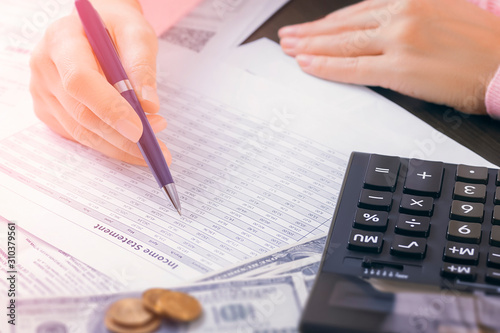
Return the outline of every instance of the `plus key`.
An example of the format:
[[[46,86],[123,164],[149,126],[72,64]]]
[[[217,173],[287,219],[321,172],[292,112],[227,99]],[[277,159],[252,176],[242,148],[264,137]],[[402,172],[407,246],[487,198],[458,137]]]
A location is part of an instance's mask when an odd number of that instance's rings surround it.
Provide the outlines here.
[[[438,162],[426,161],[415,159],[411,159],[408,166],[408,170],[404,186],[404,193],[428,196],[439,197],[441,190],[441,186],[443,175],[443,162]]]

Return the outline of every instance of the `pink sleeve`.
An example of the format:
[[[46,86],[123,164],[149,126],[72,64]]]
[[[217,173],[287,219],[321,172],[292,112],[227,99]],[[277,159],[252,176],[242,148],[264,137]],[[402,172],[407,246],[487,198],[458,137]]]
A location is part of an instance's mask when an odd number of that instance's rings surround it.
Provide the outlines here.
[[[495,74],[488,87],[486,92],[485,99],[486,108],[489,115],[493,118],[500,120],[500,66]]]
[[[487,10],[492,13],[498,16],[500,16],[500,1],[498,0],[467,0],[470,2],[477,5],[478,6],[483,9]]]

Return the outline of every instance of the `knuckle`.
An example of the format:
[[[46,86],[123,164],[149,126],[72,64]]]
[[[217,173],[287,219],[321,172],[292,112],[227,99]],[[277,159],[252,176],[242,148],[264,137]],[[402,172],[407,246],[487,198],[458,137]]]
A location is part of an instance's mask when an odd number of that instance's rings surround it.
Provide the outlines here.
[[[77,68],[77,66],[72,66],[62,75],[61,79],[64,90],[68,92],[69,94],[73,96],[77,95],[83,84],[85,76],[85,72]]]
[[[347,70],[352,71],[358,71],[359,69],[359,57],[348,57],[350,58],[345,58],[344,66]]]
[[[74,139],[74,140],[83,144],[86,145],[87,141],[87,136],[88,138],[87,132],[85,128],[79,124],[75,124],[71,129],[69,132]]]
[[[134,77],[134,81],[133,83],[137,86],[154,86],[156,81],[156,72],[151,63],[144,60],[133,64],[130,66],[128,71],[130,76]],[[138,79],[141,82],[137,82]]]
[[[76,122],[80,124],[84,124],[88,123],[88,119],[89,119],[88,115],[89,111],[86,106],[82,103],[78,102],[76,106],[73,108],[72,115]]]
[[[301,38],[297,46],[297,50],[300,52],[306,53],[310,53],[313,49],[313,41],[311,38],[307,37],[303,38]]]
[[[328,75],[328,62],[326,57],[320,57],[316,59],[315,63],[314,70],[319,76],[324,77]]]

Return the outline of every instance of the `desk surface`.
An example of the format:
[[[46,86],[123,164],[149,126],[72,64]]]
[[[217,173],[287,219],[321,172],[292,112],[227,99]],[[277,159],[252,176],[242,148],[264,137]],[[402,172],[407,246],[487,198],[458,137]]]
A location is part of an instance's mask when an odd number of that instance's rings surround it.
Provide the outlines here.
[[[472,116],[457,112],[445,106],[432,104],[393,92],[382,88],[374,87],[375,91],[398,104],[413,114],[448,136],[493,163],[500,166],[500,121],[495,121],[486,116]],[[292,0],[280,10],[248,38],[247,42],[266,37],[278,42],[277,31],[281,26],[304,22],[320,18],[334,10],[356,2],[352,0]]]

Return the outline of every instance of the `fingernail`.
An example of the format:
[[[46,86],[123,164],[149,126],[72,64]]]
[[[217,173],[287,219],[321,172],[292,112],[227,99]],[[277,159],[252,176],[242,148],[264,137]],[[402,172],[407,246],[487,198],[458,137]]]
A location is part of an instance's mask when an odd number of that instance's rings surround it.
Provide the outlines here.
[[[290,37],[286,37],[286,38],[281,39],[280,43],[282,47],[288,49],[295,49],[299,41],[299,38]]]
[[[116,126],[117,131],[128,139],[134,142],[138,141],[142,135],[142,127],[138,127],[135,123],[130,121],[127,119],[121,119],[117,121]]]
[[[162,117],[158,117],[153,120],[155,121],[150,121],[150,123],[154,132],[156,133],[160,132],[166,128],[167,126],[167,121]]]
[[[143,86],[141,89],[141,94],[143,99],[148,101],[154,104],[159,106],[160,103],[159,98],[157,92],[157,90],[151,86]]]
[[[281,37],[293,35],[296,35],[297,31],[298,30],[296,25],[291,25],[293,26],[286,26],[279,29],[278,34]]]
[[[296,60],[298,63],[300,67],[305,68],[310,66],[314,58],[314,56],[310,55],[298,55],[297,57],[296,55]]]

